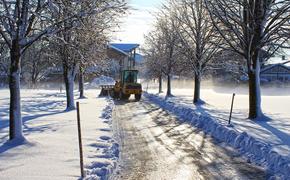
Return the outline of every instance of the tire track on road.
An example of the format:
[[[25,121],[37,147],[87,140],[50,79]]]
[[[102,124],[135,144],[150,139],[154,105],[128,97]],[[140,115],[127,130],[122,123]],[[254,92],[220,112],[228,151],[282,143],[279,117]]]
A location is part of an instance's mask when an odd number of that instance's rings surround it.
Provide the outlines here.
[[[179,121],[177,117],[163,110],[144,99],[139,102],[127,101],[129,102],[116,102],[116,106],[113,115],[114,129],[119,137],[120,147],[120,166],[118,171],[112,177],[112,179],[174,179],[265,179],[268,177],[264,169],[248,163],[237,154],[233,149],[222,147],[223,144],[216,142],[201,131],[182,121]]]

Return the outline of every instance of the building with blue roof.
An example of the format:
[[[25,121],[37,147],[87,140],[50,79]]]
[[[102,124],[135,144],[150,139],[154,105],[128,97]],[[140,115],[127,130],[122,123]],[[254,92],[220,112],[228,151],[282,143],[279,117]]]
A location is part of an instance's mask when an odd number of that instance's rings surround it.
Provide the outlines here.
[[[122,51],[128,53],[130,53],[135,50],[141,45],[137,44],[133,44],[119,43],[118,43],[110,43],[109,45],[114,48]]]
[[[140,55],[136,52],[140,45],[138,44],[120,43],[110,43],[108,46],[108,57],[111,59],[113,59],[119,62],[120,66],[120,70],[130,69],[134,69],[135,68],[136,60],[140,60]]]

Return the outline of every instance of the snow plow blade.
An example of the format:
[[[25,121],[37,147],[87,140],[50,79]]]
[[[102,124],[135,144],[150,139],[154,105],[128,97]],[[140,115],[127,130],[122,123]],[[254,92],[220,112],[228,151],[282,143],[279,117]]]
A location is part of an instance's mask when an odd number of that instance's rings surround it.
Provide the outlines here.
[[[114,85],[100,85],[101,91],[99,95],[99,97],[112,96],[113,96],[114,90]]]

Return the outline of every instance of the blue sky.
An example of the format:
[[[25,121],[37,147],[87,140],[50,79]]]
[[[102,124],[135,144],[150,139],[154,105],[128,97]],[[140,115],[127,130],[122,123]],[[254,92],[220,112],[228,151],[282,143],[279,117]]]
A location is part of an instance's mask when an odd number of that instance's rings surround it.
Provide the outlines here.
[[[153,14],[157,11],[159,6],[166,0],[129,0],[129,4],[132,8],[132,10],[130,10],[130,14],[122,19],[122,22],[121,27],[118,31],[118,33],[114,34],[115,37],[113,41],[115,42],[130,43],[138,43],[143,44],[144,42],[144,35],[148,33],[151,29],[155,18],[154,18]]]

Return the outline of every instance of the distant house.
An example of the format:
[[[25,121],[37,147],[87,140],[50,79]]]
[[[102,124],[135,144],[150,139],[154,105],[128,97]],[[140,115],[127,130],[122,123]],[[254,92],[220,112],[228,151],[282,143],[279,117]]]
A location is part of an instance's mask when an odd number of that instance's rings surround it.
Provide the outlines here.
[[[290,82],[290,61],[287,61],[287,62],[275,64],[269,64],[264,67],[261,71],[261,80],[268,81],[268,82],[275,81],[279,81],[283,82],[288,81]]]
[[[121,68],[121,70],[126,69],[132,69],[135,65],[137,57],[139,57],[137,53],[137,48],[141,45],[137,44],[132,44],[114,43],[110,43],[108,47],[108,49],[107,54],[109,58],[118,61]]]

